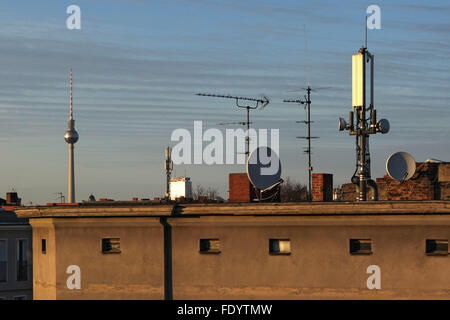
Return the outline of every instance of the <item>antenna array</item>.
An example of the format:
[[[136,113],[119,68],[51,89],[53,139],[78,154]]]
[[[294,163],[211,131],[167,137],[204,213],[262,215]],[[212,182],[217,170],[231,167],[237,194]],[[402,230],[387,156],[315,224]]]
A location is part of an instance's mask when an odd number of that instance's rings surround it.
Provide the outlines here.
[[[270,101],[265,95],[263,99],[254,98],[242,97],[227,95],[212,94],[202,93],[195,94],[199,96],[214,97],[231,99],[235,99],[237,107],[241,108],[245,108],[247,111],[247,121],[244,122],[234,123],[231,124],[242,124],[247,125],[247,138],[246,136],[247,148],[245,153],[249,158],[250,146],[250,135],[249,131],[251,122],[250,121],[250,109],[264,108],[268,105]],[[245,105],[239,104],[239,101],[250,101],[256,103],[252,105]]]

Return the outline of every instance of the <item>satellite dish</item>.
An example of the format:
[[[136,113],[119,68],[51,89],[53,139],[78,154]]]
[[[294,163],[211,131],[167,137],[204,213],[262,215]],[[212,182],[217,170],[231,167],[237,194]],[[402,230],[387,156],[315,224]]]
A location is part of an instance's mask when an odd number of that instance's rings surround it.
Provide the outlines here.
[[[281,163],[279,158],[277,154],[270,148],[262,146],[255,149],[250,155],[247,161],[246,169],[248,177],[250,181],[253,185],[259,189],[264,190],[275,185],[275,184],[279,183],[281,176]]]
[[[390,155],[386,162],[386,170],[389,176],[393,179],[401,182],[405,181],[409,179],[414,175],[416,168],[416,164],[414,158],[409,154],[405,152],[397,152],[391,155]]]

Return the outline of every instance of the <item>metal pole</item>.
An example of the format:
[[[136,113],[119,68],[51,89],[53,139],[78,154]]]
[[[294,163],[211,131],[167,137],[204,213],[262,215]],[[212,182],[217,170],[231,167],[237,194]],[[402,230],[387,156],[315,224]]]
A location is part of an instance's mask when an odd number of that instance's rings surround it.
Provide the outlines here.
[[[308,116],[307,114],[308,120],[308,156],[309,160],[308,164],[309,180],[309,201],[312,201],[312,174],[311,155],[311,141],[310,122],[311,124],[310,117],[310,102],[311,104],[310,95],[311,89],[308,85],[307,92],[307,96],[308,102],[307,100],[308,110]]]
[[[249,115],[250,113],[250,107],[248,106],[246,107],[247,111],[247,150],[246,154],[248,159],[250,155],[250,131],[249,133],[250,125]]]
[[[170,173],[167,169],[166,176],[166,193],[167,197],[170,197]]]

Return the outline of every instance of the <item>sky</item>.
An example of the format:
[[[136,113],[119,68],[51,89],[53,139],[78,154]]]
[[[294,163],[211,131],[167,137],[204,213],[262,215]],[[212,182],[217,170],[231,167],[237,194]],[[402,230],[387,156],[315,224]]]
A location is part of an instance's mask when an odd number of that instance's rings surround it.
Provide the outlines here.
[[[333,173],[335,187],[348,182],[355,169],[355,138],[337,130],[338,117],[347,118],[351,107],[351,57],[364,43],[364,25],[367,6],[375,4],[381,8],[381,30],[368,30],[368,48],[375,56],[375,106],[378,118],[388,118],[392,129],[385,135],[377,134],[370,137],[372,177],[385,176],[385,161],[392,152],[407,151],[419,162],[431,158],[450,161],[450,108],[450,4],[446,1],[370,1],[228,0],[129,0],[39,1],[7,0],[0,3],[0,196],[15,188],[24,204],[43,204],[57,201],[59,191],[67,195],[68,165],[68,146],[63,139],[69,114],[69,68],[73,69],[74,118],[80,138],[75,147],[76,200],[86,200],[92,193],[97,199],[105,197],[118,200],[160,197],[165,193],[164,148],[177,143],[169,140],[174,129],[183,128],[193,131],[194,121],[203,121],[203,128],[227,129],[217,123],[245,121],[245,111],[237,108],[233,100],[208,98],[194,95],[199,92],[256,97],[268,96],[271,104],[250,114],[253,128],[280,129],[280,154],[283,176],[307,185],[307,155],[302,152],[307,142],[295,138],[306,134],[306,126],[295,122],[305,120],[306,113],[302,105],[283,103],[283,99],[303,98],[304,92],[290,92],[306,85],[308,80],[312,88],[329,87],[312,93],[312,134],[321,138],[313,141],[313,173]],[[177,165],[173,175],[190,177],[194,185],[217,188],[222,197],[228,198],[228,173],[245,171],[245,165]],[[67,7],[74,4],[81,8],[81,30],[70,30],[66,28]]]

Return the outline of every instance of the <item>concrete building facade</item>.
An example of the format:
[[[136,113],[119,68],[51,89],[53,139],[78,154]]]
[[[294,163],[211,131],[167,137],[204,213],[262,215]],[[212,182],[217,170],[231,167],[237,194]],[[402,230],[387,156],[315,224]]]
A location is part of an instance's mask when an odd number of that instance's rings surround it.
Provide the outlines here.
[[[32,284],[32,276],[33,272],[32,265],[32,254],[31,250],[32,244],[32,229],[27,219],[18,219],[15,214],[11,211],[0,209],[0,300],[29,300],[33,299]]]
[[[52,207],[21,208],[16,211],[19,216],[29,218],[33,229],[34,299],[419,299],[450,299],[450,258],[448,254],[448,241],[450,237],[450,203],[445,201],[358,203],[200,204],[154,205],[123,203]]]

